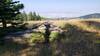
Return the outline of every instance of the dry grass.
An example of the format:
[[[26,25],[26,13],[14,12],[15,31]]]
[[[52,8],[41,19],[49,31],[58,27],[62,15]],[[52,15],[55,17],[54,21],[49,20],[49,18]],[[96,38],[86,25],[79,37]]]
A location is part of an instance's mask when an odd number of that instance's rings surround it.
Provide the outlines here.
[[[89,27],[89,25],[87,25],[88,22],[91,21],[95,22],[94,24],[96,24],[96,21],[98,23],[100,23],[100,19],[72,19],[70,20],[50,20],[48,21],[52,23],[50,24],[56,25],[60,27],[65,27],[63,26],[67,23],[78,26],[79,27],[85,29],[83,30],[94,31],[98,31],[99,33],[99,30],[95,29],[94,30],[94,26]],[[30,24],[29,25],[40,23],[47,22],[45,21],[30,21],[26,22]],[[83,22],[87,22],[87,23],[83,23]],[[100,24],[98,24],[98,25],[99,25]]]
[[[25,45],[21,44],[11,43],[13,44],[9,43],[11,45],[4,46],[0,46],[0,56],[71,56],[69,55],[74,53],[74,55],[78,56],[78,55],[82,56],[82,54],[82,53],[85,54],[90,54],[88,55],[83,55],[84,56],[90,56],[95,53],[94,52],[92,49],[93,48],[95,48],[89,44],[91,43],[85,43],[85,45],[83,40],[83,44],[84,45],[80,44],[78,45],[82,45],[83,48],[84,46],[84,50],[82,47],[81,49],[81,46],[78,47],[76,43],[75,45],[74,43],[79,41],[83,39],[87,39],[86,40],[89,38],[92,40],[96,38],[100,38],[100,29],[95,27],[100,27],[100,26],[98,26],[100,22],[100,19],[73,19],[69,20],[51,20],[49,21],[53,23],[52,24],[56,25],[62,28],[66,26],[66,24],[68,24],[72,25],[70,29],[66,28],[67,31],[68,29],[68,32],[65,32],[64,35],[61,36],[63,37],[59,36],[60,37],[63,39],[59,39],[63,42],[58,41],[58,42],[51,43],[48,47],[48,45],[40,44],[38,44],[30,46]],[[28,22],[31,27],[33,24],[42,23],[46,21],[28,21],[27,24]],[[92,24],[93,25],[88,25],[88,22],[97,22]],[[89,46],[92,48],[88,48],[88,52],[87,49],[85,47],[86,47]],[[72,42],[70,41],[74,42],[70,44],[70,43],[67,42]],[[76,51],[77,49],[77,53],[73,51]],[[77,27],[80,29],[75,28]],[[81,52],[79,51],[84,51],[82,52]],[[98,42],[100,42],[99,40]],[[95,56],[97,56],[96,54]],[[73,29],[75,30],[72,30]]]

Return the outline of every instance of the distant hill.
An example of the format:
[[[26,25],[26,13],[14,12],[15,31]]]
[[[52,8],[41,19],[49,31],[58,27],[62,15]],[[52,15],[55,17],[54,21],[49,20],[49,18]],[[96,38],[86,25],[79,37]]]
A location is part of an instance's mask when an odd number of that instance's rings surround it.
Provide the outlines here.
[[[84,19],[93,18],[100,18],[100,13],[96,13],[87,15],[83,16],[78,17],[80,18],[86,18]]]

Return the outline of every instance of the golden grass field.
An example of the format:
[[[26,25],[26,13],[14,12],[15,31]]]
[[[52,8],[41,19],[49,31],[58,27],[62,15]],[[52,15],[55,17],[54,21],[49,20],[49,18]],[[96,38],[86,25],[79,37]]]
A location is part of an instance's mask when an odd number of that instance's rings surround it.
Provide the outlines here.
[[[100,32],[100,30],[95,28],[94,30],[94,27],[100,27],[100,23],[99,25],[100,21],[100,19],[71,19],[69,20],[46,20],[48,21],[52,23],[52,24],[60,27],[65,27],[63,26],[67,23],[78,26],[78,27],[83,28],[85,29],[83,30],[94,31]],[[41,23],[46,22],[45,20],[41,21],[30,21],[26,22],[30,24],[29,25]],[[89,21],[91,25],[92,23],[92,26],[91,27],[87,27],[89,26],[88,23],[89,25]]]

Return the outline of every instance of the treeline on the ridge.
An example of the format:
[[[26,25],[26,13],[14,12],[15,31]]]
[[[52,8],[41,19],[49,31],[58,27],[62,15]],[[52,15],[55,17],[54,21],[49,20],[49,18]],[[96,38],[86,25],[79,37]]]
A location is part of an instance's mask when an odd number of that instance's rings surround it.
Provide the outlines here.
[[[24,11],[22,13],[18,14],[15,18],[15,20],[28,21],[34,21],[39,20],[43,20],[44,18],[35,12],[31,12],[27,13]]]

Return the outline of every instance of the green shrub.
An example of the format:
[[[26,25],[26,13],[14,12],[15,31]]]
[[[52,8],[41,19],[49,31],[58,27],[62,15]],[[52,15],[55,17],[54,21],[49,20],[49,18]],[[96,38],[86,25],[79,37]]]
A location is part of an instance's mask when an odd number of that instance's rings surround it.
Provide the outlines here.
[[[59,36],[59,32],[51,32],[50,39],[50,41],[53,41],[57,39],[58,38],[59,38],[58,34]]]
[[[42,33],[33,33],[31,38],[29,40],[30,43],[43,42],[44,41],[44,37]]]
[[[100,40],[96,40],[95,43],[100,44]]]

